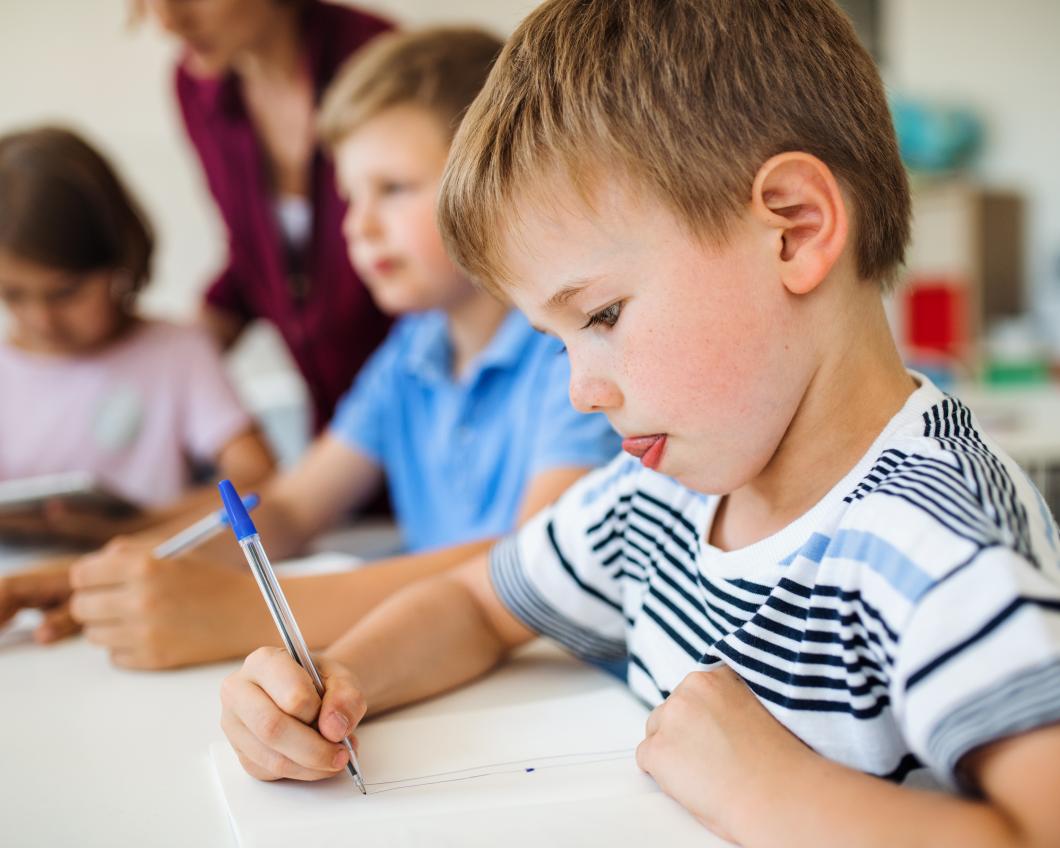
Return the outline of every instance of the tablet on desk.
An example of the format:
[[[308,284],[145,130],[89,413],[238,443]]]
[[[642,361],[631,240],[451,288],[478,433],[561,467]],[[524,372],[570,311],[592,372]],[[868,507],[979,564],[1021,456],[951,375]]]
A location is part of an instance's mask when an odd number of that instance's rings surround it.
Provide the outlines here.
[[[0,516],[38,513],[49,501],[60,500],[72,509],[97,513],[111,517],[128,517],[140,512],[139,507],[106,487],[93,474],[86,472],[66,472],[5,481],[0,481]]]

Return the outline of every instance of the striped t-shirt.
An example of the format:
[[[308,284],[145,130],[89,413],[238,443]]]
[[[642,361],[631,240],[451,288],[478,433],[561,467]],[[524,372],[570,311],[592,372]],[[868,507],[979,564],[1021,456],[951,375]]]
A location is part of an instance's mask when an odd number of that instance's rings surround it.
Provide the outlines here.
[[[726,664],[736,671],[775,717],[820,754],[862,771],[904,783],[957,785],[956,763],[973,747],[1060,720],[1060,548],[1055,520],[1025,474],[982,435],[967,408],[916,374],[920,385],[854,468],[814,507],[783,530],[746,548],[725,553],[706,543],[718,498],[696,493],[624,456],[578,482],[554,505],[496,546],[491,556],[491,578],[505,605],[527,625],[589,659],[628,658],[628,684],[648,704],[658,704],[690,673]]]

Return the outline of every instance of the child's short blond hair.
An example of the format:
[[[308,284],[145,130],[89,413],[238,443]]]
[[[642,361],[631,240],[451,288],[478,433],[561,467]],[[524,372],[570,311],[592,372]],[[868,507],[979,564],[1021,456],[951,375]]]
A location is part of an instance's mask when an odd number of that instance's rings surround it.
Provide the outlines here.
[[[508,278],[503,256],[505,237],[514,223],[513,202],[534,193],[548,176],[566,176],[587,202],[602,181],[620,178],[662,200],[694,233],[719,241],[736,215],[746,208],[756,172],[770,156],[795,149],[816,155],[832,169],[853,202],[854,255],[859,276],[888,285],[903,260],[909,232],[910,204],[907,182],[879,74],[848,20],[830,0],[549,0],[529,15],[510,39],[456,138],[440,196],[440,225],[451,255],[473,277],[495,293]]]
[[[318,119],[318,129],[323,142],[332,149],[352,132],[387,109],[401,105],[415,105],[434,113],[452,138],[465,111],[480,91],[502,46],[502,40],[484,30],[465,27],[437,27],[413,31],[395,32],[379,36],[351,57],[341,69],[325,94]]]

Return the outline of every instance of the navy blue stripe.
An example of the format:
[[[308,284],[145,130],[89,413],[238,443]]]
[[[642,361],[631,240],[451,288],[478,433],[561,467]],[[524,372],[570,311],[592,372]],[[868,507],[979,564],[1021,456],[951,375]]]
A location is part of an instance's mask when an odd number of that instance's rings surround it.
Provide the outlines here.
[[[628,506],[632,498],[632,494],[625,494],[616,499],[613,506],[608,509],[597,523],[587,528],[586,533],[591,536],[611,520],[617,518],[624,521],[625,513],[619,515],[617,509],[621,506]]]
[[[643,491],[638,489],[636,494],[655,506],[672,517],[691,534],[693,539],[698,539],[698,534],[696,528],[679,512],[669,505]]]
[[[844,678],[837,678],[824,675],[798,674],[772,665],[762,660],[739,651],[727,641],[720,641],[711,646],[715,652],[723,654],[740,667],[752,670],[782,684],[801,688],[818,689],[847,692],[854,697],[864,697],[878,692],[887,693],[886,682],[877,680],[853,685]]]
[[[1039,607],[1054,612],[1060,612],[1060,600],[1020,596],[1014,599],[973,634],[924,665],[910,676],[906,683],[906,692],[910,691],[925,679],[955,657],[990,634],[1004,623],[1017,611],[1028,605]]]
[[[761,604],[743,600],[727,593],[722,590],[700,572],[697,576],[700,585],[715,598],[741,610],[748,613],[753,614],[760,608]]]
[[[774,587],[756,583],[740,578],[726,579],[725,581],[744,591],[765,597],[772,593]]]
[[[883,671],[879,664],[860,653],[856,654],[856,661],[850,663],[844,655],[801,651],[796,651],[782,647],[772,640],[762,638],[752,633],[747,628],[733,632],[735,637],[750,647],[773,655],[792,663],[824,665],[845,669],[849,674],[864,674],[866,678],[871,677],[886,686],[888,682],[886,678],[865,672],[866,668],[882,675]],[[755,625],[758,621],[753,621],[749,626]]]
[[[670,639],[684,651],[688,656],[697,661],[702,654],[702,650],[696,648],[682,637],[660,617],[658,613],[645,604],[642,608],[645,615],[652,619],[667,635]]]
[[[880,779],[899,784],[903,783],[911,772],[925,768],[924,764],[919,761],[913,754],[907,753],[901,759],[895,768],[889,773],[878,775]]]
[[[615,610],[621,613],[622,609],[621,605],[605,595],[594,587],[587,584],[578,576],[573,567],[563,554],[559,547],[555,532],[554,522],[550,519],[547,524],[546,529],[548,539],[558,561],[574,582],[586,593],[598,599]]]
[[[629,662],[641,670],[647,677],[656,690],[664,700],[670,696],[671,691],[662,689],[642,659],[635,652],[630,652],[628,656]]]
[[[845,713],[857,719],[868,720],[878,717],[890,704],[889,696],[883,695],[866,708],[856,708],[848,702],[842,701],[837,702],[813,699],[788,697],[754,681],[744,678],[746,684],[760,698],[790,710],[810,712]]]
[[[868,640],[876,644],[885,654],[890,662],[890,654],[881,637],[867,627],[861,617],[855,613],[849,613],[842,616],[838,611],[827,608],[813,607],[807,609],[785,602],[775,597],[767,599],[766,606],[793,617],[797,617],[805,621],[811,618],[818,620],[835,621],[847,627],[851,627],[860,624]],[[805,630],[803,638],[808,641],[816,640],[810,634],[820,632],[828,633],[832,631],[817,631]]]
[[[713,642],[715,638],[703,630],[701,625],[664,595],[658,591],[658,587],[653,584],[649,589],[644,601],[644,608],[649,610],[648,603],[649,599],[655,599],[669,610],[697,637],[707,644]],[[702,608],[697,606],[696,613],[702,615]]]
[[[696,555],[693,549],[695,545],[694,540],[690,543],[681,537],[672,526],[665,523],[650,513],[635,506],[630,511],[631,516],[639,518],[662,531],[686,556],[694,560]],[[630,520],[630,527],[635,526]]]
[[[840,587],[824,584],[816,584],[812,587],[807,587],[788,578],[781,578],[778,584],[780,588],[808,599],[814,596],[837,598],[842,601],[859,604],[866,614],[882,627],[889,640],[895,644],[898,640],[898,635],[887,623],[881,614],[870,604],[865,600],[859,590],[847,590]]]
[[[628,528],[629,534],[636,534],[648,542],[650,546],[660,553],[675,567],[685,574],[693,584],[696,580],[695,558],[693,556],[691,566],[675,557],[661,544],[659,537],[642,528],[635,523],[631,522]],[[662,532],[668,534],[669,530],[661,525],[657,525]],[[651,558],[647,550],[636,548]]]

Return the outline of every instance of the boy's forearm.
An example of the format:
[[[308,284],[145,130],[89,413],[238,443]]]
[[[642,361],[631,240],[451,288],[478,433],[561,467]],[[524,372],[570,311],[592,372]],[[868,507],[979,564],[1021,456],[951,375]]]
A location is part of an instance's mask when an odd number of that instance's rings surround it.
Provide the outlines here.
[[[281,585],[308,642],[313,648],[323,648],[339,639],[370,612],[388,598],[415,582],[435,576],[464,563],[490,546],[493,540],[484,540],[430,552],[387,559],[344,573],[281,579]],[[274,641],[271,635],[266,641],[250,644],[248,650]]]
[[[783,845],[793,848],[849,848],[852,844],[866,848],[921,848],[1000,848],[1004,846],[1032,846],[1033,842],[1024,841],[1011,823],[998,809],[987,804],[937,792],[905,788],[847,768],[812,753],[804,767],[765,777],[773,784],[758,798],[765,804],[749,804],[736,817],[733,835],[748,848]]]
[[[470,590],[457,579],[444,575],[411,586],[381,605],[325,652],[352,669],[361,687],[370,714],[413,702],[456,687],[487,672],[505,656],[509,648],[491,627]]]

